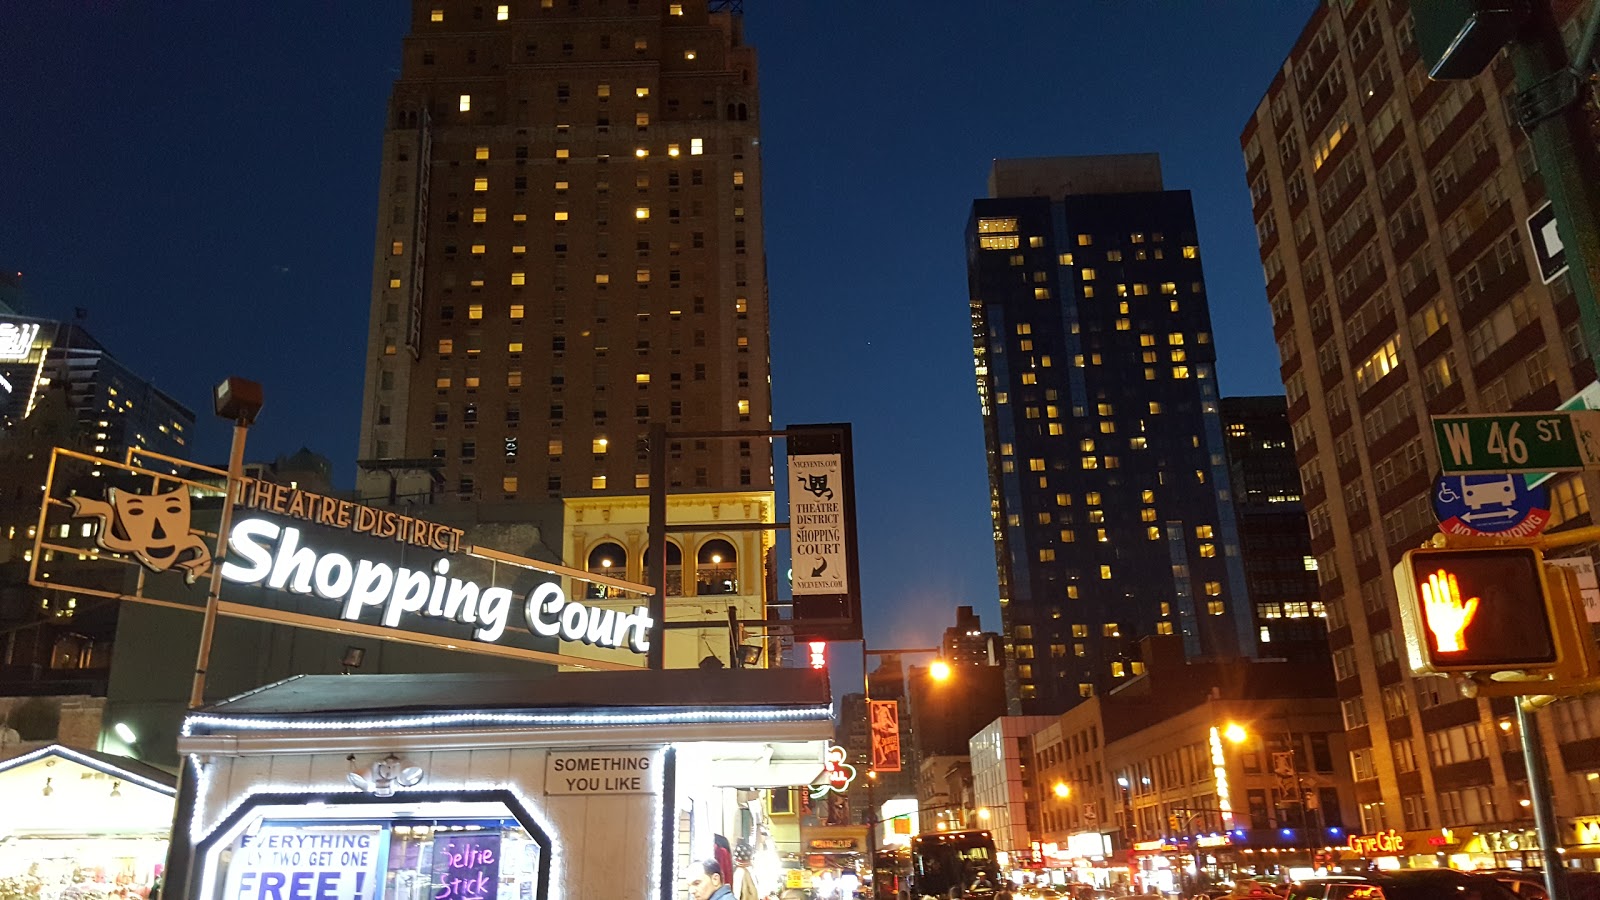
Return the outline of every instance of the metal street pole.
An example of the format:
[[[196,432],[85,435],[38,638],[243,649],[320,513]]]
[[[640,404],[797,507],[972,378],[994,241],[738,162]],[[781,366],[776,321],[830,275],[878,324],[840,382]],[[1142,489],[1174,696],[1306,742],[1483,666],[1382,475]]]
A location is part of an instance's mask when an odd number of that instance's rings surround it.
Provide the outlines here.
[[[1568,64],[1565,47],[1549,0],[1535,0],[1521,34],[1508,48],[1516,76],[1515,108],[1518,121],[1528,136],[1555,215],[1558,234],[1567,251],[1568,277],[1576,299],[1586,348],[1592,357],[1600,359],[1600,253],[1600,197],[1600,165],[1590,131],[1587,105],[1581,101],[1582,92],[1589,90],[1596,33],[1600,28],[1600,6],[1593,7],[1575,57]]]
[[[1550,900],[1569,900],[1568,883],[1561,851],[1561,844],[1552,799],[1549,774],[1537,720],[1519,699],[1516,706],[1517,720],[1527,777],[1530,799],[1543,858],[1543,868],[1545,887]]]
[[[221,578],[234,506],[242,483],[244,449],[249,425],[241,419],[234,424],[227,479],[226,493],[219,520],[217,537],[212,563],[195,668],[188,705],[189,710],[203,705],[206,680],[220,600]]]
[[[647,667],[652,670],[665,669],[666,617],[667,514],[667,476],[668,462],[667,431],[665,423],[654,422],[648,428],[649,476],[647,550],[648,566],[647,583],[655,589],[648,602],[649,615],[658,630],[658,637],[651,641],[647,655]]]

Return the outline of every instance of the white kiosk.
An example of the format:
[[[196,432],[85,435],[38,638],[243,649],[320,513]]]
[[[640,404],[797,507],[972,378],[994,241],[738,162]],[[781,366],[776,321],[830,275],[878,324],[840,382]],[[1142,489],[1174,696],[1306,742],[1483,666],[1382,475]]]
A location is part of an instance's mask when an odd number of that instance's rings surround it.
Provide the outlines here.
[[[301,676],[189,713],[178,746],[184,762],[166,897],[220,900],[671,900],[687,862],[713,856],[720,835],[735,843],[759,837],[756,789],[811,784],[821,775],[833,724],[826,675],[805,669],[570,673],[537,679],[505,675]]]

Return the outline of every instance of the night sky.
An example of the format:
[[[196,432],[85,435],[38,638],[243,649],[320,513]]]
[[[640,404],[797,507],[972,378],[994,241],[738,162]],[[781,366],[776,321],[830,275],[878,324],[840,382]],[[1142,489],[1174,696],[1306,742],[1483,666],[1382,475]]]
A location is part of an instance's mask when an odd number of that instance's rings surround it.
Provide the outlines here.
[[[1112,2],[1107,0],[745,0],[746,37],[759,53],[776,423],[853,422],[867,628],[872,646],[932,646],[960,603],[976,605],[989,627],[999,628],[981,425],[972,369],[962,230],[972,199],[983,196],[992,158],[1155,151],[1162,154],[1167,187],[1193,190],[1225,394],[1282,393],[1237,137],[1316,4],[1315,0]],[[78,1],[7,4],[0,58],[0,266],[23,272],[35,314],[65,316],[86,308],[89,328],[120,358],[199,413],[199,455],[224,460],[228,427],[210,415],[209,386],[232,373],[264,382],[268,405],[251,436],[251,458],[268,458],[307,446],[334,459],[342,485],[353,482],[384,108],[408,21],[405,2],[281,0],[266,3]]]

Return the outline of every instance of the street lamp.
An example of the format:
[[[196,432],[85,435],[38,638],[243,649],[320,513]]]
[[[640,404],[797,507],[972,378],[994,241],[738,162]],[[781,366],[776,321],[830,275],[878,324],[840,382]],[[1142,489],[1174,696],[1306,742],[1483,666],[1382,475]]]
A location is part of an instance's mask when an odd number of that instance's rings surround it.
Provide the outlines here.
[[[951,676],[952,672],[950,665],[942,659],[937,659],[930,664],[929,669],[930,676],[934,681],[941,682],[948,680]]]
[[[1223,734],[1231,743],[1238,744],[1245,742],[1249,737],[1248,731],[1241,725],[1235,722],[1229,722],[1224,729]]]
[[[1064,799],[1070,797],[1070,787],[1064,782],[1058,780],[1053,787],[1053,791],[1056,797]]]

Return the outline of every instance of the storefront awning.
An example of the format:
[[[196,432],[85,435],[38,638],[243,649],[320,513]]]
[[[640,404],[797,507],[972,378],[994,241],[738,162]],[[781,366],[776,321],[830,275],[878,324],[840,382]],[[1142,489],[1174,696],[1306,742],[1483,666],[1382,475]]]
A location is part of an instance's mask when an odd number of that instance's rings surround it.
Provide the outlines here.
[[[26,837],[133,836],[166,836],[172,821],[176,780],[173,775],[134,759],[67,747],[56,743],[0,761],[0,809],[7,811],[0,819],[0,839]]]

